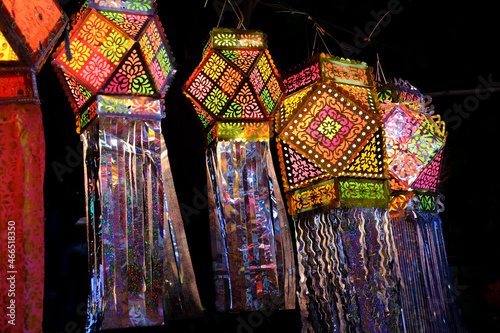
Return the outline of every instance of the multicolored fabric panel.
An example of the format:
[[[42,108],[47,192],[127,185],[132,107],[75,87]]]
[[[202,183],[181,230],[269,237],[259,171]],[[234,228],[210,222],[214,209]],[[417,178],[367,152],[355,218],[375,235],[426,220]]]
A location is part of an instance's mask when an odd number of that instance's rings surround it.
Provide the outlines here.
[[[377,97],[378,98],[376,89],[373,87],[363,87],[351,84],[338,84],[339,89],[343,89],[347,91],[348,94],[358,102],[364,106],[368,109],[375,113],[380,113],[380,107],[377,101]]]
[[[165,93],[176,71],[175,68],[175,61],[165,37],[163,29],[157,17],[155,17],[146,26],[138,39],[142,51],[146,62],[156,82],[157,87],[161,94]]]
[[[159,94],[155,82],[155,81],[149,71],[146,63],[138,46],[136,44],[120,64],[114,73],[109,78],[107,82],[100,91],[102,91],[107,94],[131,94],[148,95],[150,96]]]
[[[83,18],[74,29],[70,37],[69,54],[67,54],[65,47],[60,49],[55,59],[55,63],[73,76],[87,89],[94,95],[101,88],[123,59],[124,59],[134,43],[134,40],[113,23],[95,10],[88,10]]]
[[[245,49],[241,50],[236,49],[234,50],[221,50],[221,54],[224,58],[232,63],[244,73],[247,75],[252,68],[256,60],[261,52],[258,50],[249,50]]]
[[[436,208],[436,203],[437,199],[435,194],[431,193],[419,192],[417,192],[415,196],[416,201],[418,202],[418,207],[416,208],[422,212],[435,212],[437,207]]]
[[[70,91],[71,93],[69,97],[71,105],[74,110],[74,112],[78,112],[79,109],[91,98],[92,94],[80,84],[78,82],[73,76],[66,72],[61,72],[64,79],[63,84],[66,84],[66,91]]]
[[[284,74],[285,79],[283,81],[286,90],[286,94],[289,95],[292,93],[302,89],[312,84],[318,80],[322,77],[321,67],[319,62],[320,56],[318,55],[307,60],[293,69]]]
[[[116,11],[122,12],[139,14],[150,15],[154,13],[154,5],[155,0],[88,0],[88,6],[95,9],[99,10]]]
[[[279,156],[281,172],[285,191],[294,190],[300,187],[303,187],[321,180],[330,178],[331,176],[302,155],[292,146],[278,139],[278,156]]]
[[[81,132],[83,130],[89,125],[91,121],[97,117],[97,102],[93,102],[79,117],[80,117],[80,125],[77,131],[77,132]]]
[[[217,122],[215,128],[216,133],[215,134],[218,140],[225,141],[243,140],[260,141],[268,141],[270,137],[270,126],[268,122]]]
[[[130,36],[136,40],[143,28],[150,20],[151,16],[134,14],[119,12],[101,10],[100,13],[118,26]]]
[[[316,210],[322,208],[334,208],[339,206],[339,201],[340,197],[339,195],[338,184],[335,179],[330,179],[317,184],[312,185],[306,188],[299,189],[288,195],[288,201],[289,213],[292,215],[296,215],[310,211]]]
[[[391,200],[390,195],[390,191],[388,181],[384,180],[353,178],[340,178],[339,180],[340,202],[342,207],[363,207],[368,208],[372,207],[387,208]]]
[[[413,184],[412,187],[416,189],[428,190],[433,191],[437,191],[441,168],[443,155],[443,150],[440,150],[436,156],[428,166],[426,167]]]
[[[308,100],[313,90],[313,85],[305,88],[298,91],[287,96],[280,105],[278,113],[276,117],[275,116],[276,130],[277,132],[281,132],[286,124],[294,114],[297,109],[304,104],[306,100]]]
[[[352,159],[358,154],[380,125],[377,115],[368,110],[349,97],[345,95],[332,84],[317,85],[310,96],[301,107],[297,109],[293,116],[283,128],[279,134],[283,140],[295,146],[298,152],[335,177],[339,175],[349,164]]]
[[[162,116],[162,109],[163,107],[160,99],[149,98],[145,97],[133,97],[111,96],[97,95],[97,114],[100,116],[115,116],[132,118],[147,119],[161,120]]]
[[[440,130],[436,131],[437,126],[431,117],[423,113],[410,110],[405,104],[395,105],[384,120],[386,134],[385,138],[387,151],[389,172],[395,177],[401,181],[411,186],[419,176],[427,165],[433,160],[444,145],[445,139]]]
[[[340,176],[348,176],[370,178],[387,178],[388,176],[386,161],[386,156],[384,144],[384,130],[380,127],[362,149],[354,158],[344,171],[340,173]]]
[[[366,63],[362,62],[354,61],[336,57],[332,57],[328,55],[322,54],[320,60],[323,77],[338,83],[351,84],[372,87],[374,86],[371,74],[371,68]]]

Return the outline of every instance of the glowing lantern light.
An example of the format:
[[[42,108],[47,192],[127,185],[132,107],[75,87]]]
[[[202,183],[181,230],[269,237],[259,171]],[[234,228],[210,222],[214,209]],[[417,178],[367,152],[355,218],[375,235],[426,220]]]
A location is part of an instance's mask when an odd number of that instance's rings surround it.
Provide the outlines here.
[[[445,123],[429,107],[429,103],[419,90],[407,81],[399,79],[385,84],[379,88],[379,99],[383,110],[386,133],[386,143],[393,196],[390,206],[391,222],[395,244],[398,251],[398,271],[402,282],[401,297],[402,312],[407,324],[405,328],[407,332],[464,332],[460,319],[452,287],[452,278],[445,252],[442,225],[439,213],[442,208],[441,197],[438,191],[446,137]]]
[[[293,255],[286,213],[279,189],[269,149],[270,127],[269,120],[282,98],[284,90],[281,79],[267,50],[265,35],[258,31],[215,28],[211,31],[210,40],[204,53],[203,60],[183,87],[184,93],[193,103],[202,123],[207,128],[207,166],[210,206],[210,221],[212,240],[213,265],[216,287],[216,306],[218,310],[240,311],[294,307],[294,272]]]
[[[278,135],[278,150],[284,186],[287,193],[289,213],[294,216],[296,233],[300,280],[299,303],[304,331],[328,331],[339,332],[352,330],[369,332],[398,331],[401,327],[401,321],[397,293],[396,275],[392,268],[394,260],[394,246],[387,232],[390,228],[388,210],[390,198],[383,129],[377,95],[370,68],[364,63],[338,58],[323,54],[317,54],[284,74],[284,82],[287,93],[276,118],[276,131]]]
[[[0,323],[0,332],[41,332],[43,316],[43,292],[38,292],[44,288],[44,252],[39,250],[44,248],[44,227],[45,223],[43,193],[45,161],[45,144],[41,110],[36,81],[36,74],[41,68],[51,50],[67,24],[68,18],[56,1],[48,0],[28,0],[22,1],[0,0],[0,189],[2,196],[0,203],[0,214],[2,239],[5,245],[0,249],[0,260],[5,263],[3,276],[5,280],[1,284],[2,297],[0,304],[5,314],[4,318]]]
[[[91,331],[114,328],[163,325],[165,319],[177,319],[200,314],[201,307],[174,186],[160,123],[164,113],[163,97],[175,72],[175,64],[161,25],[154,11],[155,1],[144,1],[89,1],[88,7],[81,10],[69,36],[69,44],[62,45],[53,55],[53,62],[77,118],[77,129],[84,144],[85,174],[91,292],[89,296],[87,330]]]

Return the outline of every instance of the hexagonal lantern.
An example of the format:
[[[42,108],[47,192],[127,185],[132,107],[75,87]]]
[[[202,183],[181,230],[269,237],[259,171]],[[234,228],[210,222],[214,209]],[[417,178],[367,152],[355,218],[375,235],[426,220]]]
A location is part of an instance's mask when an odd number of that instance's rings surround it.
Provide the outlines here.
[[[175,72],[175,64],[162,27],[154,10],[154,0],[132,1],[91,1],[78,13],[68,40],[53,55],[53,63],[77,117],[77,128],[84,146],[87,222],[88,228],[90,288],[87,331],[115,328],[162,325],[166,319],[177,319],[200,314],[201,307],[172,177],[161,127],[164,110],[162,96],[166,91]]]
[[[43,316],[43,292],[38,292],[44,288],[44,230],[45,222],[43,189],[45,162],[45,145],[42,115],[36,81],[36,73],[40,70],[67,23],[69,19],[55,0],[26,0],[22,1],[0,0],[0,190],[2,194],[0,209],[1,230],[5,244],[0,250],[0,259],[4,264],[4,275],[11,283],[2,283],[0,289],[4,296],[0,300],[0,305],[5,311],[5,320],[0,321],[0,332],[41,332]],[[9,291],[14,283],[15,293]]]
[[[304,331],[318,332],[323,329],[331,331],[398,331],[400,320],[399,304],[394,296],[397,292],[396,275],[387,256],[373,256],[373,253],[393,253],[394,248],[385,231],[389,228],[388,209],[390,198],[383,129],[380,109],[370,67],[365,63],[334,57],[323,54],[317,54],[283,74],[287,94],[277,114],[275,127],[278,134],[278,151],[284,187],[287,194],[289,212],[294,218],[297,243],[298,270],[300,275],[299,286],[299,303]]]
[[[98,114],[91,110],[95,95],[131,95],[158,98],[165,93],[175,72],[175,63],[157,15],[151,15],[154,1],[144,1],[141,6],[134,7],[126,1],[90,1],[88,9],[82,11],[69,37],[70,45],[59,49],[54,56],[54,64],[74,111],[79,114],[77,127],[81,130]],[[128,8],[125,12],[121,11],[124,6]]]
[[[217,310],[245,311],[294,308],[294,269],[292,248],[286,213],[279,189],[269,148],[271,129],[269,122],[274,111],[282,99],[284,88],[267,48],[265,35],[259,31],[214,28],[210,34],[210,39],[200,64],[183,87],[184,93],[194,105],[196,111],[208,133],[207,167],[210,209],[213,266],[216,286],[216,306]]]

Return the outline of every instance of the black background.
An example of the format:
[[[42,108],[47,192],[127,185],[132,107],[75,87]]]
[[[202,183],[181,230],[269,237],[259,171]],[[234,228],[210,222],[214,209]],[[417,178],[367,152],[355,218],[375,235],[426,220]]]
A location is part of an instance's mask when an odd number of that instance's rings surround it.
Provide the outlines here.
[[[472,89],[466,94],[436,97],[433,102],[437,113],[444,115],[448,124],[447,159],[442,191],[446,197],[446,210],[442,215],[449,259],[455,278],[456,292],[467,332],[500,332],[499,316],[500,290],[494,290],[493,283],[500,280],[500,225],[498,216],[499,198],[497,192],[499,177],[497,134],[499,93],[491,93],[475,106],[473,90],[481,83],[480,77],[500,84],[498,37],[498,15],[491,2],[482,0],[463,5],[449,1],[400,1],[396,12],[389,14],[367,43],[355,31],[372,31],[376,19],[369,12],[385,14],[391,1],[299,1],[287,0],[279,3],[307,13],[338,41],[360,47],[348,57],[375,65],[378,52],[386,78],[400,77],[408,80],[424,93],[453,90]],[[301,324],[298,310],[234,314],[218,314],[213,311],[213,295],[207,206],[203,195],[206,183],[202,134],[193,111],[182,96],[181,88],[201,59],[202,49],[212,27],[216,26],[223,1],[209,0],[205,9],[204,0],[164,1],[158,1],[158,13],[176,60],[178,72],[165,98],[167,116],[162,123],[179,202],[184,213],[185,228],[202,302],[207,312],[198,320],[170,322],[166,327],[143,329],[133,331],[208,332],[270,332],[278,329],[288,332],[300,332]],[[44,300],[44,332],[83,332],[87,286],[86,227],[74,225],[85,216],[83,174],[78,136],[75,132],[75,118],[51,65],[47,62],[38,76],[39,92],[42,103],[46,144],[45,204],[46,214],[46,276]],[[275,0],[261,2],[232,0],[243,8],[247,28],[267,32],[269,49],[278,70],[282,72],[311,55],[314,36],[314,25],[305,15],[277,12]],[[82,4],[77,0],[59,0],[68,16],[76,13]],[[335,41],[325,34],[324,40],[333,55],[346,56]],[[221,21],[220,27],[235,27],[236,21],[233,12],[227,11]],[[454,104],[467,106],[470,111],[461,116],[453,113]],[[327,52],[325,46],[317,41],[317,51]],[[487,305],[496,294],[496,307]],[[68,167],[64,172],[59,168],[61,164]]]

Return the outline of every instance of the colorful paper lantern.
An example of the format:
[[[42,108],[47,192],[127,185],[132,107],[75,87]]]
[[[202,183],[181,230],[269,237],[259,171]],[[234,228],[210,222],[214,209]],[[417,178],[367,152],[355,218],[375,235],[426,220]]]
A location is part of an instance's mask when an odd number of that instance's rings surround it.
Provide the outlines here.
[[[4,280],[0,285],[0,291],[3,295],[0,302],[4,315],[0,325],[0,332],[41,332],[43,315],[44,261],[44,229],[45,221],[43,195],[43,187],[45,163],[45,144],[41,110],[36,81],[36,73],[40,70],[53,46],[63,31],[68,19],[57,2],[50,0],[37,0],[15,1],[1,0],[0,5],[0,188],[2,195],[0,202],[0,227],[2,246],[0,250],[0,260],[4,263],[2,276]]]
[[[379,97],[384,114],[389,171],[391,176],[392,200],[390,206],[390,214],[394,240],[397,251],[397,270],[401,282],[400,297],[406,332],[464,332],[460,319],[453,290],[453,280],[449,267],[444,244],[443,230],[438,208],[441,196],[438,188],[444,155],[443,150],[446,139],[445,125],[438,115],[434,115],[423,95],[407,81],[396,80],[385,84],[379,88]]]
[[[267,309],[294,308],[295,287],[293,253],[286,213],[275,174],[269,147],[271,131],[269,120],[281,100],[284,91],[281,79],[267,50],[265,34],[258,31],[227,29],[216,29],[211,30],[210,39],[201,62],[183,88],[184,93],[193,103],[202,123],[207,128],[207,167],[209,194],[213,265],[216,289],[216,309],[223,311],[249,311]]]
[[[278,150],[284,186],[287,193],[289,213],[293,215],[295,222],[300,279],[299,303],[304,331],[325,332],[361,331],[368,332],[397,332],[403,327],[398,299],[396,275],[392,267],[395,261],[395,249],[390,234],[388,207],[390,198],[382,118],[370,67],[364,63],[338,58],[318,53],[284,74],[284,82],[287,94],[276,118],[276,131],[278,135]]]
[[[87,222],[88,228],[90,293],[88,302],[87,331],[116,328],[161,325],[167,320],[195,316],[201,313],[201,306],[174,186],[161,127],[164,110],[162,96],[166,91],[175,72],[175,63],[158,17],[154,13],[155,1],[90,1],[78,16],[69,37],[69,44],[63,44],[53,55],[53,62],[77,118],[77,127],[84,145]]]
[[[158,98],[165,94],[175,73],[174,60],[157,15],[149,15],[149,9],[145,12],[130,9],[124,12],[118,10],[129,3],[120,1],[90,1],[88,9],[82,11],[69,36],[70,44],[64,49],[58,50],[53,61],[65,91],[75,112],[81,115],[78,120],[80,121],[97,94],[106,95],[128,95],[147,96]],[[153,5],[155,1],[144,1],[141,6],[136,8],[148,8]]]
[[[434,115],[426,112],[423,97],[416,88],[407,83],[403,85],[393,86],[391,90],[397,92],[397,100],[392,102],[388,99],[381,101],[384,115],[383,121],[385,125],[389,171],[394,180],[392,185],[407,191],[414,184],[430,163],[438,156],[446,141],[445,126],[439,115]],[[393,98],[387,93],[382,92],[380,98]],[[422,177],[417,184],[425,187]]]

